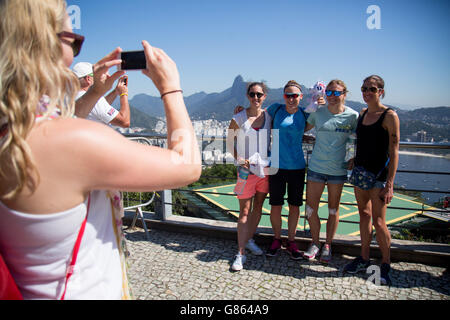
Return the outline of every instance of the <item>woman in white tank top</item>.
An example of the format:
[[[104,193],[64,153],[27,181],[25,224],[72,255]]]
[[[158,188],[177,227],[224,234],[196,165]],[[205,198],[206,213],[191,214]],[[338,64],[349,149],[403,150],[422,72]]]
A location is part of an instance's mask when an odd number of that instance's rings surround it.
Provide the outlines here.
[[[255,255],[260,255],[264,252],[257,246],[252,238],[255,233],[261,217],[263,203],[267,195],[269,189],[268,184],[268,177],[265,170],[269,163],[269,155],[271,120],[270,116],[266,111],[261,108],[266,96],[267,89],[264,83],[260,82],[249,83],[247,90],[247,97],[250,103],[249,107],[234,115],[229,127],[227,139],[227,149],[231,150],[238,166],[238,181],[237,186],[241,183],[246,183],[241,191],[235,191],[239,200],[240,212],[238,223],[238,252],[231,268],[234,272],[242,269],[246,259],[245,252],[246,247]],[[239,177],[243,171],[246,176],[249,171],[248,177],[246,181],[239,181]]]
[[[0,42],[2,47],[0,75],[0,252],[25,299],[60,299],[63,295],[67,299],[118,299],[130,297],[126,274],[121,227],[121,201],[119,192],[107,190],[149,191],[184,186],[197,180],[201,174],[200,155],[192,125],[184,104],[177,67],[164,51],[150,46],[146,41],[142,42],[148,66],[142,72],[151,79],[161,94],[168,123],[168,149],[146,146],[130,141],[109,127],[84,119],[100,97],[104,95],[125,71],[119,71],[109,76],[107,70],[121,63],[117,58],[121,49],[117,48],[94,66],[94,87],[77,102],[75,113],[79,118],[73,119],[78,80],[69,68],[75,55],[79,53],[84,37],[72,33],[71,23],[64,0],[8,0],[0,2]],[[131,165],[124,155],[132,155],[134,161]],[[73,269],[73,273],[67,282],[68,269]],[[74,268],[68,268],[71,261],[76,261]]]

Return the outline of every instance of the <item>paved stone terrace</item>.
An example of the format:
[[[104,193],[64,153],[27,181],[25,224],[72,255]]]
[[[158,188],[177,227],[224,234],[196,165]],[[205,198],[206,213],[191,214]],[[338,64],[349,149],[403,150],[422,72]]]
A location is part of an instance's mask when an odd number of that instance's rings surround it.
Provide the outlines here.
[[[364,300],[382,299],[387,300],[450,300],[450,274],[445,268],[413,263],[391,263],[391,277],[393,283],[391,287],[377,286],[365,281],[372,275],[363,273],[355,275],[343,274],[343,266],[355,257],[344,255],[335,255],[333,261],[327,266],[315,262],[293,261],[284,250],[276,257],[254,256],[249,253],[243,270],[236,273],[230,271],[230,267],[237,250],[236,241],[182,233],[170,232],[156,229],[150,230],[150,241],[147,240],[143,229],[125,230],[128,248],[131,254],[129,272],[131,285],[136,299],[141,300],[271,300],[345,300],[349,299]]]

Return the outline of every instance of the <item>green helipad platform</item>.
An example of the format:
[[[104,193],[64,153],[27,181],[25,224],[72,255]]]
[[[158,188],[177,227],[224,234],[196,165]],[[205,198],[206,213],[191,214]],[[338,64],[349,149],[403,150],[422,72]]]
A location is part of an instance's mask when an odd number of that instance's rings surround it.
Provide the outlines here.
[[[345,186],[341,197],[340,214],[340,222],[338,227],[337,234],[346,235],[359,235],[359,216],[352,186]],[[239,211],[239,203],[233,192],[235,184],[228,184],[194,190],[198,195],[217,206],[225,210],[229,214],[238,217],[240,213],[229,210],[235,210]],[[411,218],[421,213],[423,204],[414,200],[414,198],[404,195],[396,193],[391,203],[388,207],[386,220],[388,225]],[[271,227],[270,218],[270,209],[269,200],[266,198],[263,208],[263,213],[259,226]],[[309,229],[309,225],[304,218],[305,205],[300,208],[300,217],[298,225],[299,230]],[[319,217],[324,219],[328,218],[328,210],[327,203],[321,202],[319,208]],[[282,212],[283,228],[287,228],[288,205],[286,199]],[[326,232],[326,220],[321,220],[321,232]],[[321,200],[327,201],[327,188],[325,187]],[[425,205],[424,209],[433,209],[435,208]],[[398,208],[408,208],[408,210],[396,209]],[[202,193],[202,191],[212,192],[214,193]],[[357,223],[349,223],[344,221],[352,221]],[[306,188],[305,190],[304,198],[306,193]]]

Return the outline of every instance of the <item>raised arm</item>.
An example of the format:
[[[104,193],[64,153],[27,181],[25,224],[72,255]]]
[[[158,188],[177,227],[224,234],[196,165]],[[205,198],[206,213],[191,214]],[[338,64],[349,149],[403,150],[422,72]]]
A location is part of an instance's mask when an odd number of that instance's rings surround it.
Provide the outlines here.
[[[130,126],[130,109],[128,99],[128,88],[126,82],[128,78],[125,76],[119,79],[116,89],[113,91],[117,97],[119,94],[120,104],[120,108],[119,112],[115,118],[110,122],[113,125],[119,126],[123,128],[126,128]],[[112,102],[109,103],[112,104]]]
[[[75,108],[75,115],[80,118],[86,118],[99,99],[109,91],[116,80],[126,72],[122,71],[116,71],[111,77],[108,73],[108,69],[121,63],[121,59],[117,59],[119,54],[122,50],[118,47],[94,65],[93,64],[94,83],[85,94],[76,101]]]
[[[84,122],[83,126],[89,126],[97,132],[86,137],[85,151],[89,162],[94,164],[95,169],[89,169],[91,177],[86,177],[89,181],[87,189],[96,188],[113,188],[130,191],[146,191],[184,186],[197,180],[201,173],[201,167],[200,154],[196,138],[181,92],[175,92],[163,96],[163,101],[166,113],[168,132],[168,149],[144,146],[128,140],[109,128],[100,127],[95,123],[88,123]],[[143,44],[147,60],[147,69],[143,70],[144,74],[150,77],[161,94],[172,91],[180,90],[180,80],[176,65],[170,57],[160,49],[151,47],[145,40]]]

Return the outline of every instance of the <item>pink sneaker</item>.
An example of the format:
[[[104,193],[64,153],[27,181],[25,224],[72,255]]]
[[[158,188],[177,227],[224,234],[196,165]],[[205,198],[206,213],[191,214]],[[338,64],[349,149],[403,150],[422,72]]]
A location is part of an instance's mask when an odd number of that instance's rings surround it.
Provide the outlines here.
[[[286,249],[287,249],[287,251],[290,255],[293,260],[297,260],[301,259],[303,255],[302,254],[298,248],[295,242],[296,241],[288,241]]]
[[[266,253],[266,255],[271,257],[276,256],[276,255],[281,248],[281,243],[282,245],[281,239],[277,239],[275,237],[272,243],[270,248],[269,249]]]

